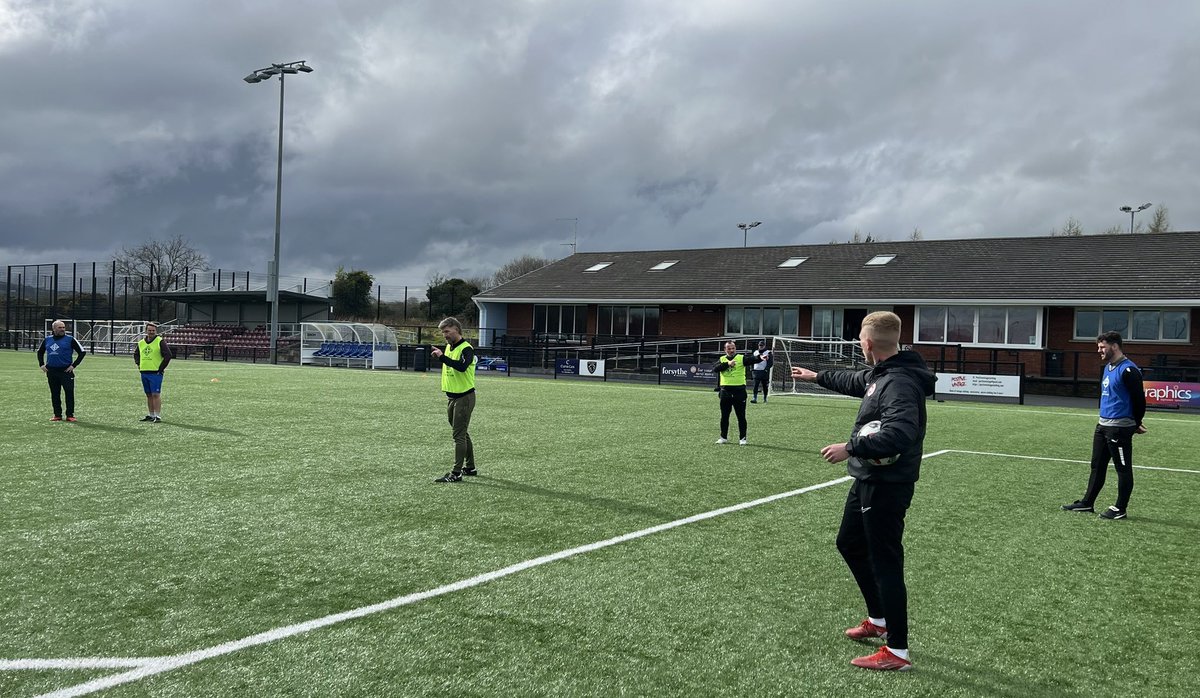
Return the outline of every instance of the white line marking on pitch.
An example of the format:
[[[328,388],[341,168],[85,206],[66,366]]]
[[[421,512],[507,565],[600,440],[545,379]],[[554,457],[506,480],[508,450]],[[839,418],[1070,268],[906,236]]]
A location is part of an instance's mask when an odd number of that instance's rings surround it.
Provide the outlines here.
[[[1011,454],[950,449],[950,452],[976,455],[1038,460],[1086,464],[1090,464],[1090,461],[1047,457],[1032,456]],[[1134,465],[1133,468],[1142,469],[1200,474],[1200,471],[1184,469],[1149,466]]]
[[[134,667],[129,671],[100,678],[44,694],[39,698],[73,698],[129,683],[213,658],[311,631],[345,621],[374,614],[479,585],[536,567],[694,523],[847,482],[851,479],[848,475],[826,482],[706,512],[608,539],[535,558],[429,590],[406,595],[375,604],[291,625],[281,627],[211,647],[179,654],[145,659],[113,659],[113,668]],[[93,663],[106,661],[98,658],[56,660],[38,659],[14,660],[0,660],[0,668],[15,669],[60,668],[100,668]],[[928,458],[949,452],[943,450],[923,455]],[[60,666],[45,665],[59,661]],[[80,666],[71,666],[69,662],[78,662]]]

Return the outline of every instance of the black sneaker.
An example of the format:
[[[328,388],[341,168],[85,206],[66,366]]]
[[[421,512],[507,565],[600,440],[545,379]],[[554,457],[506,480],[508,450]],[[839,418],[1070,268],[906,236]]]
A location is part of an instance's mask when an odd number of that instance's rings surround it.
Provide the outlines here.
[[[477,476],[479,471],[475,468],[465,468],[460,472],[464,476]]]
[[[146,422],[150,422],[154,421],[154,417],[150,415],[147,415],[142,418],[138,421]]]
[[[158,423],[162,422],[162,421],[161,417],[157,416],[155,416],[150,420],[154,423]]]
[[[434,481],[436,483],[445,483],[462,482],[462,473],[452,471]]]
[[[1113,520],[1117,520],[1126,518],[1127,514],[1126,510],[1120,509],[1114,506],[1111,506],[1099,514],[1099,518]]]
[[[1092,503],[1087,503],[1081,500],[1077,500],[1070,504],[1062,505],[1061,509],[1065,511],[1081,512],[1094,513],[1094,509]]]

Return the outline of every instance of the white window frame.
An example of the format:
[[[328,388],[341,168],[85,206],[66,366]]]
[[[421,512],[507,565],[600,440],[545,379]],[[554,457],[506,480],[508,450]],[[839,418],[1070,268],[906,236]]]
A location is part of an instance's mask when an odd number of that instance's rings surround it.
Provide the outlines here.
[[[663,271],[673,266],[679,262],[679,260],[667,260],[659,263],[648,270],[654,272]]]
[[[1127,313],[1126,332],[1122,332],[1122,339],[1126,342],[1177,345],[1191,343],[1191,309],[1186,307],[1148,307],[1083,306],[1074,308],[1072,316],[1072,341],[1081,341],[1094,342],[1099,334],[1106,331],[1103,326],[1103,318],[1105,313]],[[1133,337],[1134,313],[1139,311],[1151,311],[1159,313],[1158,339],[1145,339]],[[1163,322],[1164,314],[1169,312],[1183,313],[1186,319],[1187,324],[1185,337],[1181,339],[1163,339]],[[1078,315],[1080,311],[1093,312],[1098,314],[1100,327],[1096,333],[1086,336],[1075,335],[1078,329]]]
[[[885,265],[894,260],[898,256],[895,254],[880,254],[882,255],[877,255],[865,263],[866,266],[880,266]]]
[[[726,336],[739,336],[760,337],[765,336],[763,330],[764,310],[779,310],[780,332],[770,336],[798,336],[799,326],[799,307],[791,305],[747,306],[726,306],[724,328]],[[745,332],[745,326],[744,321],[746,308],[758,311],[758,332]],[[741,311],[743,319],[741,332],[731,332],[728,325],[729,311],[735,308]],[[784,325],[784,310],[789,308],[796,309],[796,325],[795,332],[788,332]]]
[[[808,260],[810,257],[791,257],[778,265],[778,268],[794,268],[799,266]]]
[[[600,271],[613,264],[613,262],[600,262],[584,270],[584,273],[594,273]]]
[[[916,306],[915,311],[913,329],[913,344],[953,344],[967,347],[1017,349],[1039,349],[1044,347],[1044,308],[1039,306],[995,305],[979,305],[963,306],[946,304],[938,305]],[[1009,341],[1003,343],[979,342],[979,312],[982,308],[991,309],[1005,308],[1005,333],[1007,341],[1011,320],[1009,314],[1012,309],[1034,310],[1035,315],[1035,334],[1033,343],[1013,343]],[[950,307],[960,311],[967,309],[973,310],[974,318],[971,342],[951,342],[946,339],[947,326]],[[921,314],[926,308],[946,309],[947,311],[942,319],[942,341],[920,340]]]

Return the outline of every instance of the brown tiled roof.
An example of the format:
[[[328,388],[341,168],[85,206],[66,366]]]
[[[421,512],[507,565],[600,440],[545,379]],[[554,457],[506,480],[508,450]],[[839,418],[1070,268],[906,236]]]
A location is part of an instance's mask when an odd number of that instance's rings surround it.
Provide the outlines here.
[[[1200,231],[1155,234],[993,238],[709,249],[578,253],[475,296],[481,301],[533,302],[772,303],[836,304],[845,302],[891,304],[977,301],[1051,304],[1152,303],[1158,305],[1200,305]],[[894,253],[896,258],[883,266],[865,266],[873,256]],[[809,258],[796,268],[778,268],[789,257]],[[671,259],[679,262],[664,271],[649,271],[652,266]],[[603,261],[612,265],[592,274],[583,270]]]

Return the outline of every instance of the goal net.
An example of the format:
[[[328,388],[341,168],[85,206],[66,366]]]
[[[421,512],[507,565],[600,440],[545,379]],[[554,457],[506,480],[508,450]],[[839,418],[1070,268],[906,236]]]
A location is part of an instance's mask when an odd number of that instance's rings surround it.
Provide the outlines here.
[[[774,337],[771,348],[774,358],[771,379],[773,392],[779,394],[839,395],[812,382],[792,380],[790,370],[794,367],[807,368],[816,372],[841,369],[858,370],[866,367],[866,361],[858,341],[835,339],[805,339]]]

